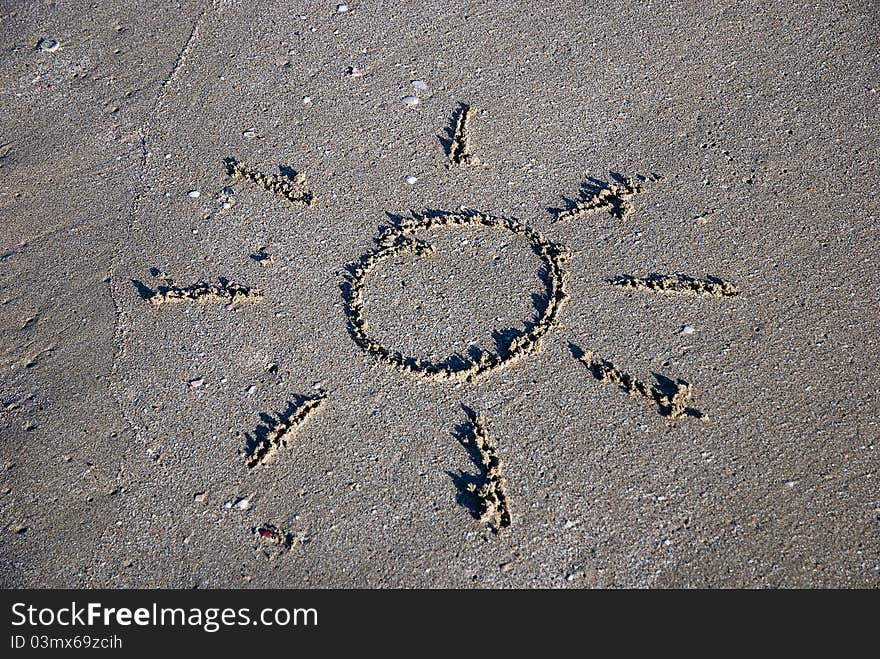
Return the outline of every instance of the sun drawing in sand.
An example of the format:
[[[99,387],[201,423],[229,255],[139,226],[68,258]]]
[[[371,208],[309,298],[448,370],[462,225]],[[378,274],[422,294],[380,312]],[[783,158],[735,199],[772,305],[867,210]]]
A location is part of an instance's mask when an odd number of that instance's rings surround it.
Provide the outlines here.
[[[567,289],[569,248],[546,239],[542,233],[518,220],[464,209],[452,212],[427,212],[398,219],[380,231],[374,247],[349,266],[342,288],[350,337],[373,359],[408,376],[437,381],[473,381],[510,366],[540,350],[545,337],[558,325],[558,319],[569,296]],[[377,340],[371,331],[363,293],[374,270],[393,257],[430,258],[437,252],[429,241],[431,233],[440,229],[466,230],[475,226],[516,235],[542,260],[539,275],[545,288],[537,306],[537,317],[523,323],[523,328],[502,333],[494,351],[474,347],[441,359],[429,359],[404,353]],[[479,470],[476,475],[464,474],[453,479],[464,495],[470,497],[473,514],[497,534],[510,525],[512,517],[498,445],[490,438],[486,417],[464,406],[467,422],[458,426],[456,435]],[[590,351],[570,344],[572,353],[596,380],[614,385],[623,392],[656,406],[658,413],[670,421],[705,416],[692,403],[692,386],[685,380],[656,375],[656,383],[644,382]],[[635,199],[664,179],[655,174],[626,177],[612,173],[607,181],[591,179],[582,187],[580,200],[557,212],[552,223],[572,221],[597,213],[608,213],[623,222],[636,212]],[[248,468],[257,468],[287,446],[299,428],[331,398],[325,390],[306,396],[297,396],[269,427],[261,426],[242,451]],[[159,273],[160,283],[154,291],[137,282],[142,297],[155,306],[192,300],[238,304],[263,300],[261,291],[221,279],[219,285],[202,282],[180,288]],[[652,273],[644,277],[625,275],[607,279],[608,285],[658,292],[720,298],[739,294],[736,286],[717,277],[696,278],[688,275]],[[280,175],[267,175],[231,157],[225,161],[228,176],[250,182],[300,205],[311,207],[316,202],[300,174],[284,172]],[[447,152],[450,166],[471,166],[479,162],[470,152],[467,124],[473,113],[465,106],[451,130]]]

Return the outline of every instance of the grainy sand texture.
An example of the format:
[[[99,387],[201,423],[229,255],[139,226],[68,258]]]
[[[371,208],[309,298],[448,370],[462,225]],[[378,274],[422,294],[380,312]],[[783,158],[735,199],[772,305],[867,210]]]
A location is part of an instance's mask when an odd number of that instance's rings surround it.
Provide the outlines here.
[[[171,2],[0,1],[0,586],[14,587],[880,587],[880,332],[878,120],[880,113],[880,9],[875,2],[363,2],[198,0]]]

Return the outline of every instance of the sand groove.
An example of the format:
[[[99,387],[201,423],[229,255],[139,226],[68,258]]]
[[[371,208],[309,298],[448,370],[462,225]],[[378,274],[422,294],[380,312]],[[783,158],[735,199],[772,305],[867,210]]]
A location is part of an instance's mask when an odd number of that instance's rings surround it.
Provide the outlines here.
[[[305,189],[305,179],[303,175],[283,166],[281,175],[274,175],[266,174],[232,157],[224,159],[227,174],[234,179],[248,180],[267,191],[283,196],[292,202],[301,204],[310,207],[315,205],[315,199],[313,193]]]
[[[613,216],[622,221],[626,221],[636,212],[632,202],[633,197],[648,191],[648,183],[659,182],[666,179],[656,174],[651,174],[647,176],[624,177],[612,172],[610,182],[603,181],[591,178],[581,189],[581,200],[576,202],[572,207],[558,212],[553,222],[561,222],[578,219],[601,212],[608,212]]]
[[[469,105],[462,103],[458,107],[454,121],[454,127],[452,131],[452,137],[449,149],[449,158],[450,164],[454,164],[462,166],[479,166],[480,160],[471,153],[470,140],[470,122],[472,118],[476,113]]]
[[[163,283],[159,285],[155,291],[149,288],[140,281],[133,281],[143,299],[149,302],[154,307],[188,301],[234,304],[245,302],[260,302],[263,298],[262,290],[235,283],[221,277],[218,284],[212,284],[203,281],[187,286],[173,286],[173,281],[161,275],[156,275]]]
[[[738,286],[717,277],[709,276],[703,280],[683,274],[675,274],[667,275],[656,273],[651,273],[646,277],[640,278],[629,275],[621,275],[607,281],[613,285],[631,289],[690,294],[708,297],[728,297],[738,295],[739,291]]]
[[[572,344],[572,352],[590,371],[597,380],[618,386],[620,390],[631,396],[638,397],[656,404],[661,415],[673,419],[688,416],[701,419],[705,416],[701,411],[689,406],[692,398],[692,385],[683,379],[673,380],[660,374],[654,373],[658,384],[650,385],[625,372],[609,361],[597,357],[590,351],[584,352]]]
[[[472,461],[480,470],[479,477],[474,477],[468,474],[451,475],[461,491],[474,499],[477,505],[472,511],[481,522],[489,525],[496,534],[511,524],[511,516],[506,489],[506,480],[503,476],[503,462],[499,455],[497,446],[489,435],[485,416],[463,406],[469,422],[457,428],[458,439],[467,449]]]
[[[327,393],[322,390],[312,396],[301,397],[298,401],[289,405],[288,410],[278,416],[271,428],[264,426],[259,426],[245,451],[247,467],[252,468],[271,459],[280,450],[284,449],[300,427],[322,406],[327,397]]]
[[[358,263],[349,267],[350,279],[344,288],[350,332],[355,340],[367,353],[396,370],[436,380],[472,380],[538,351],[544,336],[558,324],[559,313],[568,296],[565,287],[568,275],[564,268],[570,254],[567,247],[549,242],[539,232],[516,220],[489,216],[473,211],[463,211],[459,213],[440,213],[401,220],[395,225],[383,228],[380,233],[377,247],[363,256]],[[511,339],[506,348],[496,353],[473,347],[466,355],[455,354],[440,362],[405,355],[382,344],[371,337],[364,313],[363,291],[366,280],[373,269],[384,261],[404,253],[427,256],[434,252],[432,245],[414,236],[417,231],[475,224],[509,231],[525,238],[547,266],[545,284],[547,288],[546,305],[530,329]]]

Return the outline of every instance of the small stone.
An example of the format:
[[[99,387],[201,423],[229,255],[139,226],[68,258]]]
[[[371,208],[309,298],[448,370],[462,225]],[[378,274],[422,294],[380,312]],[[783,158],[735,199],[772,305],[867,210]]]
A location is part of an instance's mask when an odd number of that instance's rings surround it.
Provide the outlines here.
[[[350,10],[346,4],[341,3],[336,5],[336,12],[339,13],[346,13]]]
[[[204,378],[197,378],[190,380],[188,383],[190,387],[195,388],[201,387],[204,383]]]
[[[188,196],[195,199],[200,197],[200,191],[196,190],[192,190],[188,192]]]
[[[514,567],[512,562],[507,562],[500,564],[499,568],[500,568],[501,572],[506,573],[510,572],[513,568]]]
[[[681,330],[681,334],[689,335],[695,333],[696,329],[693,325],[684,325]]]
[[[22,522],[18,522],[10,529],[16,534],[21,534],[25,533],[28,529],[27,525]]]
[[[417,181],[418,180],[415,176],[411,175],[407,175],[404,179],[405,182],[409,185],[414,185]]]
[[[345,72],[346,77],[355,78],[359,78],[363,76],[363,70],[355,66],[348,66]]]
[[[60,47],[60,42],[54,39],[48,38],[42,38],[38,43],[38,48],[45,52],[53,52],[57,51]]]
[[[411,95],[407,95],[402,98],[403,103],[411,107],[417,106],[420,100],[416,97]]]
[[[240,510],[247,510],[250,506],[250,502],[248,498],[242,498],[237,501],[234,505],[234,507]]]
[[[254,130],[252,129],[248,129],[242,132],[242,136],[247,139],[254,139],[258,137],[258,133]]]
[[[306,105],[311,103],[312,100],[310,96],[304,96],[302,99],[302,103]]]
[[[199,492],[194,494],[194,501],[195,501],[199,503],[204,503],[206,502],[208,497],[207,492]]]
[[[410,82],[414,88],[423,91],[428,89],[428,84],[421,80],[414,80]]]
[[[256,392],[256,386],[254,385],[252,385],[248,387],[246,391],[246,394],[251,395]]]

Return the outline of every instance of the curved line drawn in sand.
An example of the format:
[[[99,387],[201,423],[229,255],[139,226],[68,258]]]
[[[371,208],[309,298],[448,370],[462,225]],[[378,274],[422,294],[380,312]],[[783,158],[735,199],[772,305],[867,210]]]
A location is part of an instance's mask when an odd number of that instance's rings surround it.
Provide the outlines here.
[[[636,212],[631,200],[639,194],[643,194],[649,190],[648,183],[665,182],[665,177],[652,173],[647,176],[639,175],[632,177],[625,177],[615,172],[609,172],[610,181],[591,178],[581,187],[581,199],[571,204],[569,208],[555,211],[554,223],[580,219],[587,216],[602,212],[607,212],[623,222],[627,220]]]
[[[740,294],[737,286],[720,278],[712,276],[702,279],[679,273],[670,275],[651,273],[647,277],[639,278],[629,275],[623,275],[607,280],[611,285],[632,289],[668,293],[679,293],[697,295],[707,297],[730,297]]]
[[[305,189],[305,179],[303,175],[286,166],[280,166],[280,175],[265,174],[251,166],[241,162],[232,156],[224,160],[227,175],[234,179],[247,180],[269,192],[283,196],[292,202],[311,207],[315,205],[315,198],[312,192]]]
[[[278,415],[277,419],[267,414],[260,415],[265,424],[256,428],[253,436],[247,436],[247,445],[244,451],[246,466],[251,469],[273,458],[277,452],[285,448],[301,426],[321,408],[328,395],[326,391],[320,390],[315,394],[311,396],[297,396],[296,402],[289,402],[287,409]]]
[[[486,215],[475,211],[464,210],[457,213],[435,212],[402,219],[392,226],[381,228],[377,243],[377,247],[363,255],[358,263],[349,267],[350,277],[344,290],[350,332],[355,341],[371,356],[397,370],[434,380],[460,380],[471,381],[538,351],[544,336],[557,325],[560,311],[568,297],[565,287],[568,275],[564,267],[570,255],[567,247],[549,242],[542,234],[517,220]],[[535,253],[543,260],[547,270],[545,282],[547,289],[546,306],[539,311],[539,316],[524,333],[504,341],[496,353],[474,347],[465,355],[455,354],[439,362],[405,355],[382,344],[371,337],[368,324],[364,317],[363,289],[369,275],[377,265],[393,257],[407,253],[419,256],[428,256],[434,253],[434,248],[428,243],[416,237],[415,233],[446,227],[463,227],[470,225],[482,225],[490,228],[509,231],[526,239]]]
[[[701,411],[689,405],[692,397],[692,385],[683,379],[673,380],[659,373],[653,373],[658,384],[650,385],[623,371],[610,361],[596,357],[592,351],[585,351],[571,343],[569,347],[573,355],[587,367],[596,380],[618,386],[620,390],[633,397],[639,397],[655,403],[661,416],[676,419],[686,416],[696,418],[706,418]]]
[[[480,470],[477,476],[461,471],[458,474],[447,472],[459,491],[458,503],[469,509],[473,516],[489,526],[496,535],[511,524],[511,516],[506,489],[506,480],[503,476],[503,462],[500,457],[496,443],[490,438],[485,416],[463,405],[468,421],[456,427],[453,434],[466,449],[471,460]]]
[[[131,280],[142,299],[148,302],[155,307],[189,301],[223,303],[231,306],[242,302],[258,302],[263,300],[263,293],[261,289],[257,289],[233,282],[223,277],[218,278],[219,284],[212,284],[202,281],[186,286],[176,286],[172,280],[157,270],[152,268],[151,272],[161,283],[156,290],[151,289],[139,280]]]

